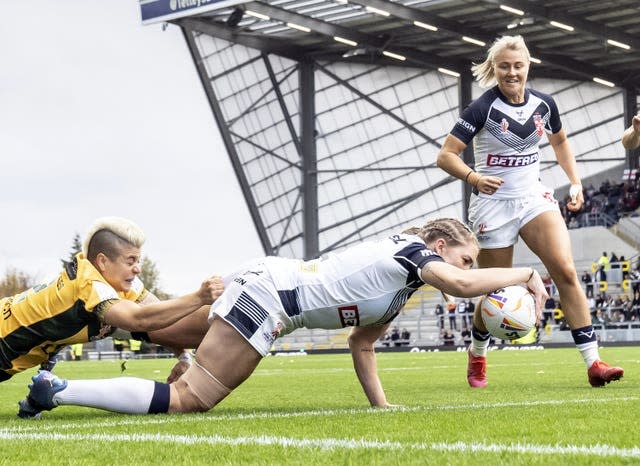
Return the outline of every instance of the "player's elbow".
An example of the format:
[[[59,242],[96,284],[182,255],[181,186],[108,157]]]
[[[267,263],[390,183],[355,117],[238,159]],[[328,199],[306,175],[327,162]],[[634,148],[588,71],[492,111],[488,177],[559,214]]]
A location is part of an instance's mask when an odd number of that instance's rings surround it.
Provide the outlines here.
[[[444,151],[441,150],[438,154],[436,160],[436,164],[438,168],[445,169],[446,165],[447,155]]]

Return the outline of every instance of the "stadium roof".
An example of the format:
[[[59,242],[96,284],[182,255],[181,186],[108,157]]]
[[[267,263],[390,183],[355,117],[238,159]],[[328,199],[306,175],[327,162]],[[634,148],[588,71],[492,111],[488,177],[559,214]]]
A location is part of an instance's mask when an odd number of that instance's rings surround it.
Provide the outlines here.
[[[592,81],[595,77],[601,84],[618,86],[640,94],[640,3],[636,0],[617,0],[610,2],[587,0],[509,0],[504,3],[496,0],[273,0],[252,2],[174,20],[176,24],[217,37],[296,60],[357,61],[371,63],[398,65],[404,63],[411,67],[438,68],[461,74],[469,71],[470,63],[483,61],[488,46],[500,35],[519,34],[524,37],[533,57],[538,60],[531,72],[534,76],[541,77]]]
[[[618,0],[610,3],[578,0],[510,0],[507,5],[490,0],[348,0],[201,0],[140,0],[143,22],[169,21],[181,27],[265,253],[309,259],[368,238],[394,233],[435,216],[465,217],[470,187],[437,167],[437,152],[460,112],[481,91],[471,77],[471,63],[484,60],[488,46],[502,34],[522,34],[536,60],[529,75],[536,89],[554,96],[560,107],[583,179],[620,166],[626,159],[628,167],[638,167],[638,154],[623,150],[619,136],[638,107],[640,90],[640,5],[637,0]],[[547,143],[540,145],[542,175],[547,186],[559,192],[568,181]],[[473,150],[469,146],[462,155],[466,163],[473,167]]]

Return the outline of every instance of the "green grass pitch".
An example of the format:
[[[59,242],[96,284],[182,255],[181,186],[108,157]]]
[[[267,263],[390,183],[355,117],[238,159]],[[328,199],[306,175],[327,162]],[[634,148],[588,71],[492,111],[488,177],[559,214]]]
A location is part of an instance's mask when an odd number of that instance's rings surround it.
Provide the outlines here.
[[[640,350],[636,347],[601,348],[602,358],[626,368],[625,378],[597,390],[588,385],[584,364],[576,349],[553,349],[522,351],[492,351],[489,356],[489,386],[483,390],[471,390],[466,383],[466,352],[378,353],[379,372],[389,401],[401,407],[386,410],[369,408],[347,354],[267,357],[248,381],[214,409],[205,414],[137,416],[120,415],[87,408],[64,406],[45,413],[41,420],[27,421],[16,418],[17,401],[24,397],[33,369],[1,384],[0,464],[23,465],[124,465],[205,464],[398,465],[415,464],[454,465],[575,465],[640,464]],[[60,362],[55,373],[66,378],[121,377],[119,361]],[[173,360],[129,360],[124,375],[162,380],[170,370]]]

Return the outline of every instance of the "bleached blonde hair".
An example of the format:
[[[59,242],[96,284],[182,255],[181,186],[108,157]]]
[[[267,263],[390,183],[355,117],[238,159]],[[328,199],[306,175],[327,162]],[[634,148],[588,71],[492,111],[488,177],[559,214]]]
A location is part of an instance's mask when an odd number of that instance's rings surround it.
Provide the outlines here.
[[[144,233],[140,227],[132,221],[121,217],[111,216],[96,219],[89,228],[84,239],[82,248],[84,256],[92,262],[99,253],[103,253],[113,260],[125,243],[134,247],[141,248],[146,239]]]
[[[479,83],[480,87],[485,88],[490,87],[496,83],[494,67],[496,55],[506,49],[523,52],[526,58],[527,64],[530,64],[530,54],[522,36],[517,35],[515,36],[503,36],[495,40],[488,50],[486,60],[479,64],[474,64],[471,69],[473,75]]]

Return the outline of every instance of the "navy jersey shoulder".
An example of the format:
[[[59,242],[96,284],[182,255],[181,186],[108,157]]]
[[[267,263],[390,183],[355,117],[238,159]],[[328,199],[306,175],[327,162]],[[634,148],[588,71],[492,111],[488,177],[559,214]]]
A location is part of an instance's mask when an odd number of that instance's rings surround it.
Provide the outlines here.
[[[499,95],[496,91],[496,88],[491,88],[483,93],[480,97],[470,103],[461,114],[451,132],[452,135],[455,136],[467,145],[479,131],[483,128],[492,104]]]
[[[411,242],[406,246],[401,249],[394,254],[394,259],[408,272],[407,283],[417,287],[421,286],[424,283],[420,274],[420,270],[429,262],[433,261],[444,262],[443,258],[435,252],[430,249],[420,240],[415,242]]]

